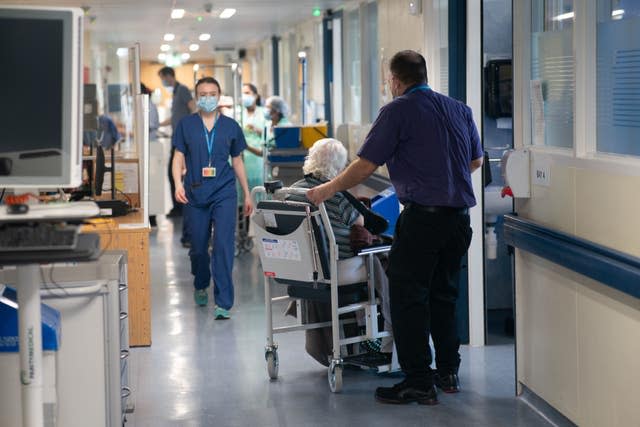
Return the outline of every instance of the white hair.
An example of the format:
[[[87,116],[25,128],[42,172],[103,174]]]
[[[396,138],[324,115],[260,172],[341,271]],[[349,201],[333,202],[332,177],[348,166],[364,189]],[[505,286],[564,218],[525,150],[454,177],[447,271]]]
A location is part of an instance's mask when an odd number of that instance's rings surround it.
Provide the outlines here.
[[[304,175],[311,174],[317,178],[326,179],[333,179],[346,167],[347,161],[347,151],[342,142],[332,138],[327,138],[316,141],[310,149],[303,166]]]

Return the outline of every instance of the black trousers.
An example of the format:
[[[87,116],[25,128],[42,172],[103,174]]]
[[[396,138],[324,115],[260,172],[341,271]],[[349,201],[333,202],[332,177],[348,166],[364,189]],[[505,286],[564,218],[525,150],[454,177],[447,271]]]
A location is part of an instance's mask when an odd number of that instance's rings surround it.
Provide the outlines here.
[[[460,213],[426,212],[415,206],[409,205],[402,213],[396,225],[395,236],[389,257],[390,303],[394,337],[400,366],[409,381],[433,383],[433,373],[430,368],[432,357],[429,345],[429,334],[434,339],[436,367],[440,373],[457,372],[460,362],[456,317],[456,306],[461,259],[468,249],[472,234],[469,215]]]

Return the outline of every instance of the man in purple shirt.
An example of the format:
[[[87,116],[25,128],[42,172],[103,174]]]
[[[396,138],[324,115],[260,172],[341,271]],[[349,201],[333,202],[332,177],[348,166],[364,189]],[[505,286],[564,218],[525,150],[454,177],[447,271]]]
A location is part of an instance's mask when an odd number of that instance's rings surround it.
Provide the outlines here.
[[[459,390],[458,371],[460,361],[455,310],[461,261],[469,246],[472,234],[468,209],[476,204],[470,174],[482,166],[483,151],[470,108],[462,103],[432,91],[427,84],[426,62],[418,52],[402,51],[392,57],[390,64],[390,85],[394,100],[382,108],[355,161],[340,176],[307,192],[308,199],[316,204],[328,199],[336,192],[348,189],[362,182],[380,166],[386,163],[391,180],[404,209],[397,222],[387,275],[390,280],[392,323],[398,358],[406,379],[392,387],[378,387],[375,394],[377,400],[387,403],[404,403],[437,404],[436,385],[449,394]],[[432,358],[428,340],[431,333],[435,347],[436,371],[430,368]]]

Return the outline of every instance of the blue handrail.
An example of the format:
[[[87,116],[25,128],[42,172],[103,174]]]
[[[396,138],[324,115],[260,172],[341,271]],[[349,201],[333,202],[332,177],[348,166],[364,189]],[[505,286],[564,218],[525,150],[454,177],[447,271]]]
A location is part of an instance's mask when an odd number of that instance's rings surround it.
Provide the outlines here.
[[[504,238],[507,244],[534,254],[634,297],[640,299],[640,258],[558,231],[547,228],[532,221],[512,215],[504,215]]]

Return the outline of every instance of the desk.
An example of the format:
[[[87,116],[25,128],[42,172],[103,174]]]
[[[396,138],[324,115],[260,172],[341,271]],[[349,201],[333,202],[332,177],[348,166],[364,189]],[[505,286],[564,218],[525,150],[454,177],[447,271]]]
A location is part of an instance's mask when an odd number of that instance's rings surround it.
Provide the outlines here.
[[[120,217],[100,219],[91,224],[83,226],[83,232],[92,232],[100,235],[100,243],[103,250],[126,250],[128,255],[128,269],[127,273],[129,289],[128,295],[129,309],[129,336],[130,346],[151,346],[151,311],[150,288],[149,253],[149,228],[143,226],[143,212],[133,212],[128,215]]]

